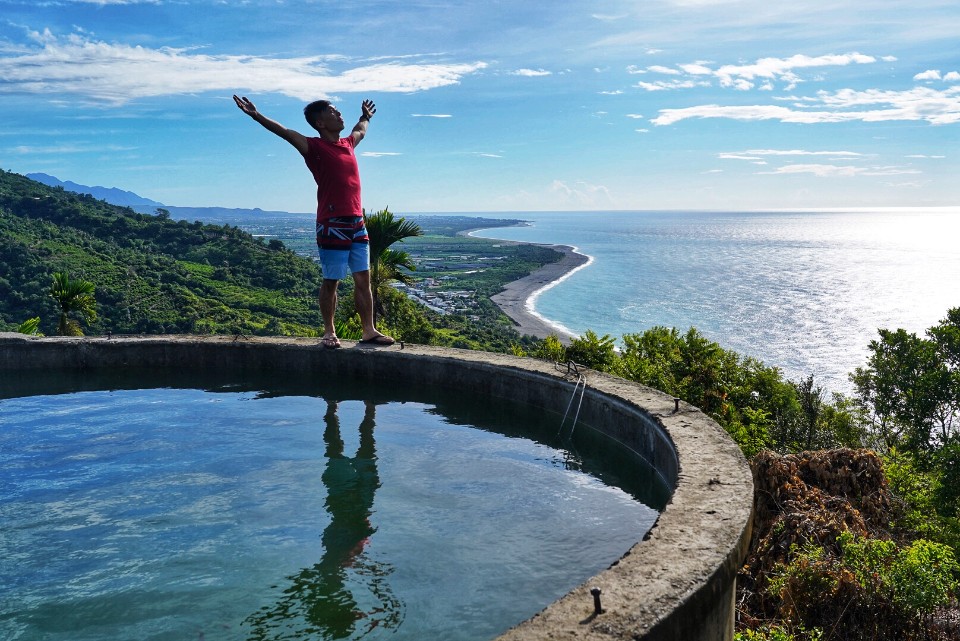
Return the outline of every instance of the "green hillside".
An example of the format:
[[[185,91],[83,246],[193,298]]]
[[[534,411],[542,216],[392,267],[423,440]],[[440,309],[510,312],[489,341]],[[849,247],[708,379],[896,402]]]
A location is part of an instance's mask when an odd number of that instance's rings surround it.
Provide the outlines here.
[[[315,298],[321,279],[319,266],[287,249],[279,240],[264,242],[234,226],[170,220],[166,215],[145,215],[95,199],[48,186],[0,169],[0,331],[14,330],[24,320],[40,316],[42,333],[55,334],[58,313],[48,293],[54,272],[63,271],[94,283],[99,319],[84,331],[89,334],[120,333],[243,333],[311,335],[321,323]]]

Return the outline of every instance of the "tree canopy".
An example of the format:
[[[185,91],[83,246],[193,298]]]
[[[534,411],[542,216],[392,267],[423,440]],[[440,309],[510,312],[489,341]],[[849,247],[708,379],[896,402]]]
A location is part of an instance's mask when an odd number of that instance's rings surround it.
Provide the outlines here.
[[[146,215],[82,195],[46,186],[10,172],[0,172],[0,329],[15,330],[27,319],[41,318],[39,330],[47,334],[57,333],[61,309],[48,292],[54,274],[60,272],[96,285],[97,319],[90,318],[89,333],[238,333],[311,335],[321,323],[315,299],[321,276],[317,264],[286,249],[280,241],[267,244],[236,227],[170,220],[169,215]]]

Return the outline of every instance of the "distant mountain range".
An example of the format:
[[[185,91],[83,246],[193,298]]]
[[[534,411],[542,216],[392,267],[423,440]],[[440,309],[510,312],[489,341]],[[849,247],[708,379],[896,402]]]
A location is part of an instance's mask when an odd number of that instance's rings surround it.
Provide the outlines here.
[[[173,219],[190,221],[199,220],[207,223],[218,224],[230,223],[236,225],[251,218],[261,223],[266,217],[292,217],[299,218],[304,215],[278,211],[267,211],[257,208],[251,209],[212,207],[184,207],[170,206],[141,196],[133,192],[111,187],[81,185],[71,181],[63,181],[53,176],[43,173],[31,173],[24,176],[35,181],[51,187],[59,187],[70,192],[87,194],[113,205],[130,207],[142,214],[154,214],[157,208],[163,208],[169,211]]]
[[[165,206],[161,203],[141,196],[132,192],[110,187],[94,186],[94,187],[78,184],[71,181],[64,181],[44,173],[29,173],[26,177],[51,187],[60,187],[67,191],[91,195],[96,198],[118,206],[145,207],[155,208]]]

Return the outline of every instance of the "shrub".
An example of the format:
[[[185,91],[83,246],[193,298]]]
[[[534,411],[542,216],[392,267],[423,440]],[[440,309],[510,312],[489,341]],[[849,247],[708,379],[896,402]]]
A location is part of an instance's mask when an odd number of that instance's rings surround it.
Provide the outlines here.
[[[556,335],[551,334],[536,345],[529,355],[538,358],[561,363],[567,361],[567,350]]]
[[[801,625],[794,633],[785,628],[775,625],[773,626],[768,626],[754,630],[748,629],[738,632],[734,636],[734,641],[800,641],[801,639],[805,641],[819,641],[824,638],[821,629],[814,629],[807,632]]]
[[[599,336],[590,329],[584,335],[573,340],[566,352],[567,359],[599,371],[611,371],[618,358],[615,349],[615,340],[608,335]]]

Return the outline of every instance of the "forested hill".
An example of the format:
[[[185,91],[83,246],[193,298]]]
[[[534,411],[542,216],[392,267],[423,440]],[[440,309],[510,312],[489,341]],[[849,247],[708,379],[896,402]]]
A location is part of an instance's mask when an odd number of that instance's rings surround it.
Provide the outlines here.
[[[49,293],[53,273],[61,271],[94,283],[99,319],[85,330],[87,334],[184,332],[199,333],[223,333],[308,334],[321,325],[315,297],[321,279],[319,267],[289,250],[279,241],[263,242],[236,227],[170,220],[168,216],[145,215],[86,196],[47,186],[20,175],[0,170],[0,330],[11,331],[27,319],[40,316],[42,333],[54,334],[59,314]]]

